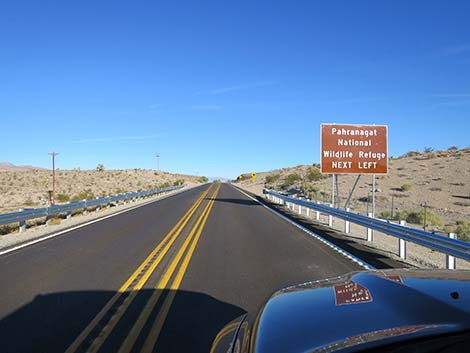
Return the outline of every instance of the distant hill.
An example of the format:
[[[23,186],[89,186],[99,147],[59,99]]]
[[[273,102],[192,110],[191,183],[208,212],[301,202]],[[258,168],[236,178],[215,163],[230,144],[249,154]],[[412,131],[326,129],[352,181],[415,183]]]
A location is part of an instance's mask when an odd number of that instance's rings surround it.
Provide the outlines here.
[[[208,177],[209,181],[213,181],[218,180],[224,182],[229,180],[228,178],[222,177]]]
[[[37,167],[26,165],[21,165],[17,166],[11,163],[7,162],[0,162],[0,171],[5,171],[9,172],[14,171],[22,171],[41,170],[48,170],[45,168]]]
[[[389,174],[377,176],[377,215],[384,218],[391,217],[392,209],[395,216],[406,218],[407,213],[416,212],[423,213],[423,204],[427,209],[427,222],[433,221],[433,227],[448,230],[458,222],[468,222],[470,218],[470,148],[459,149],[452,147],[444,151],[412,151],[400,157],[389,159]],[[264,172],[258,171],[256,181],[252,183],[251,178],[247,177],[236,183],[257,194],[262,194],[263,187],[294,193],[302,190],[311,200],[327,202],[331,199],[331,179],[329,175],[322,175],[319,170],[319,164],[313,165],[303,165]],[[371,175],[363,175],[359,181],[349,204],[351,210],[365,214],[371,211]],[[343,208],[356,180],[356,175],[338,175],[339,206]]]

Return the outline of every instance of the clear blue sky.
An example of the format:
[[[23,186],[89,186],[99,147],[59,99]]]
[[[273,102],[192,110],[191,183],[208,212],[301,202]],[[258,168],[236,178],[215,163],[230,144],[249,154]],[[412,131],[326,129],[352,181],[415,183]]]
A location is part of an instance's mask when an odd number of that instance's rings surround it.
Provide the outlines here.
[[[389,155],[397,155],[428,146],[439,148],[470,146],[470,1],[183,1],[29,1],[13,0],[0,3],[0,73],[1,161],[49,167],[49,151],[58,151],[58,168],[93,168],[100,162],[107,168],[156,168],[155,152],[161,153],[160,165],[163,170],[203,175],[233,177],[242,172],[319,162],[319,125],[323,122],[389,124]]]

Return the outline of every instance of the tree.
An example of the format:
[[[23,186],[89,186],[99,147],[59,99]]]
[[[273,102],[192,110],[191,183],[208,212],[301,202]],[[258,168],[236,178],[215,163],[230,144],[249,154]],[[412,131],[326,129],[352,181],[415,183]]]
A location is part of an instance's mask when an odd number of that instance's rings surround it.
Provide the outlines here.
[[[96,171],[101,172],[105,170],[105,168],[103,164],[98,164],[96,168]]]

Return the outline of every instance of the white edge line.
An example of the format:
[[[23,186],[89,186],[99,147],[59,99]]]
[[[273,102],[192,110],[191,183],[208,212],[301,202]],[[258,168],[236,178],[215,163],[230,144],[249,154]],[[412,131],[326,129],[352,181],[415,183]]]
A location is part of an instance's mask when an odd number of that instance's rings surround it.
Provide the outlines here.
[[[236,189],[243,194],[252,200],[256,202],[271,212],[282,218],[291,224],[317,239],[337,252],[364,268],[368,270],[375,270],[376,268],[366,262],[351,254],[345,250],[325,239],[316,233],[313,232],[307,228],[297,223],[261,202],[245,192],[236,186],[231,185]]]
[[[0,256],[5,255],[9,253],[41,242],[75,230],[104,220],[121,214],[147,205],[154,202],[160,201],[183,192],[188,191],[195,188],[184,188],[178,192],[168,195],[164,197],[148,201],[138,205],[135,205],[126,209],[119,211],[109,215],[100,217],[96,219],[68,228],[53,234],[47,235],[31,241],[28,241],[19,245],[9,248],[0,252]]]

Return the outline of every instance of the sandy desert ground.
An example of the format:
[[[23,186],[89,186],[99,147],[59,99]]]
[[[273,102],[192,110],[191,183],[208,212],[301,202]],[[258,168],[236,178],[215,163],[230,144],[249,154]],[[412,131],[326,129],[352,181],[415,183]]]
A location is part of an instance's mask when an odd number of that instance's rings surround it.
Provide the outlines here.
[[[177,183],[184,183],[188,185],[193,185],[202,181],[201,177],[178,174],[173,174],[162,171],[133,169],[131,170],[106,170],[102,171],[90,170],[56,170],[56,204],[65,202],[105,196],[127,192],[145,190]],[[12,168],[11,165],[2,164],[4,168],[0,168],[0,213],[16,211],[21,208],[32,208],[44,206],[49,203],[49,195],[48,190],[52,190],[52,174],[51,170],[37,169],[30,167],[22,167]]]

